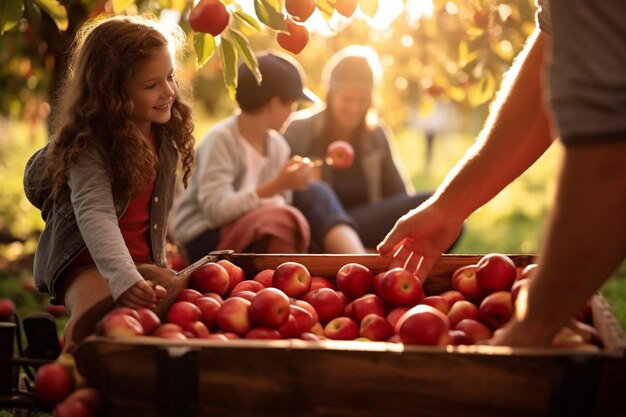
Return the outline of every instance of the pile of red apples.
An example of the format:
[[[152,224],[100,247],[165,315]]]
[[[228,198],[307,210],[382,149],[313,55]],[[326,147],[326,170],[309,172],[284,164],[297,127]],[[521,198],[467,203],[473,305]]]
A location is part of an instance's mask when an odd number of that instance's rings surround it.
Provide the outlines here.
[[[452,289],[437,295],[426,296],[419,278],[404,269],[396,268],[375,275],[366,267],[357,263],[348,263],[339,269],[334,282],[324,277],[312,276],[304,265],[294,262],[284,262],[275,269],[265,269],[247,280],[242,269],[227,260],[209,263],[193,273],[189,288],[181,290],[163,322],[151,310],[119,308],[111,312],[99,323],[98,332],[102,335],[117,337],[131,337],[145,335],[182,340],[192,338],[227,341],[231,339],[258,339],[349,340],[380,341],[433,346],[482,344],[511,319],[520,293],[529,283],[536,263],[523,268],[517,267],[508,256],[495,253],[484,256],[477,264],[460,267],[452,275]],[[558,333],[553,342],[554,347],[596,350],[602,345],[596,330],[591,324],[590,309],[588,304]]]

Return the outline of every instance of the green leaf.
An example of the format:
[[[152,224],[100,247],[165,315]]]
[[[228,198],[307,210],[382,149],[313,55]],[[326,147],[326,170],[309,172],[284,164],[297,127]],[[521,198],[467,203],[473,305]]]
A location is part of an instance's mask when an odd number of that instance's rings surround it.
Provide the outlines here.
[[[229,97],[235,101],[235,97],[237,85],[237,72],[238,74],[237,61],[238,55],[236,49],[229,40],[224,37],[221,37],[220,49],[221,51],[221,58],[223,69],[223,78],[228,91]]]
[[[262,23],[275,30],[280,31],[286,30],[285,17],[281,11],[277,11],[272,5],[268,3],[268,0],[254,0],[254,6],[257,17]]]
[[[3,0],[0,4],[0,35],[17,25],[22,14],[22,0]]]
[[[260,84],[262,80],[262,75],[260,71],[258,66],[258,62],[253,50],[252,50],[246,37],[241,33],[233,29],[228,29],[231,35],[237,49],[241,55],[243,60],[246,65],[250,70],[255,77],[258,84]]]
[[[260,32],[262,29],[258,22],[255,18],[244,12],[237,10],[239,11],[235,11],[233,15],[241,21]]]
[[[60,4],[57,0],[34,0],[34,2],[50,16],[54,21],[57,27],[61,31],[67,30],[68,22],[67,11],[64,6]]]
[[[335,0],[317,0],[316,5],[317,9],[321,12],[323,17],[327,21],[331,18],[335,9]]]
[[[264,1],[267,5],[271,7],[278,12],[281,13],[284,7],[284,0],[264,0]]]
[[[359,3],[359,7],[360,9],[363,13],[371,18],[373,18],[376,13],[378,9],[379,3],[378,5],[378,0],[360,0]]]
[[[112,0],[113,8],[115,14],[119,13],[135,3],[135,0]]]
[[[475,107],[481,105],[485,103],[491,99],[495,92],[496,85],[494,76],[492,72],[488,69],[484,71],[483,75],[478,82],[474,83],[468,90],[468,98],[470,105]]]
[[[215,39],[212,35],[208,34],[200,33],[194,33],[194,38],[193,42],[196,55],[196,69],[203,67],[214,54],[216,47]]]

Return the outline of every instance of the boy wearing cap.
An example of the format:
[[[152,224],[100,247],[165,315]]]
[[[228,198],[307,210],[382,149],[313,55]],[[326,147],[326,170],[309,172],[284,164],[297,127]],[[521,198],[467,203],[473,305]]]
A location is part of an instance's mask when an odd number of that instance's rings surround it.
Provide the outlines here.
[[[272,51],[257,54],[262,80],[260,86],[245,64],[239,66],[236,97],[240,110],[211,129],[196,150],[196,169],[187,188],[180,197],[174,219],[173,235],[184,248],[191,263],[215,249],[232,249],[239,252],[297,253],[308,252],[310,233],[308,223],[300,211],[291,206],[293,190],[305,189],[308,185],[311,167],[299,157],[290,157],[290,147],[279,132],[299,100],[312,101],[317,98],[304,87],[302,71],[298,63],[289,56]]]

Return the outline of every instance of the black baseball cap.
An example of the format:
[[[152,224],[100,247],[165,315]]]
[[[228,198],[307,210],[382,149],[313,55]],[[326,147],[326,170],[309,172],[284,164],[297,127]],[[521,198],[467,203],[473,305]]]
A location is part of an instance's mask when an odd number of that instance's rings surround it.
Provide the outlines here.
[[[266,51],[257,53],[258,66],[262,76],[262,81],[259,85],[249,68],[243,63],[238,66],[238,84],[236,92],[236,99],[240,106],[244,110],[258,107],[274,97],[290,98],[304,101],[319,102],[319,98],[311,91],[304,87],[305,75],[299,63],[288,55],[275,51]]]

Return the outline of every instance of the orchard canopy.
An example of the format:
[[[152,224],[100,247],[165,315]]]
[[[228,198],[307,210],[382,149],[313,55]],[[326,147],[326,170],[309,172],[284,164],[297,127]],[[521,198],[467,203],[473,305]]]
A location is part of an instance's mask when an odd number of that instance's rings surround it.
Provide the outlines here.
[[[488,103],[499,86],[502,76],[534,28],[534,0],[205,0],[199,2],[192,0],[1,0],[0,5],[0,99],[0,114],[9,117],[27,117],[40,103],[48,101],[64,70],[66,53],[78,28],[84,21],[103,15],[120,14],[129,15],[151,13],[167,23],[180,25],[188,35],[188,54],[183,70],[193,82],[195,96],[211,111],[232,100],[236,86],[237,64],[242,61],[258,74],[254,51],[269,48],[282,49],[295,55],[306,70],[311,82],[317,79],[327,58],[335,51],[349,44],[363,44],[374,48],[380,56],[384,71],[383,103],[395,109],[407,108],[398,103],[418,103],[424,110],[436,99],[453,101],[462,106],[475,107]],[[401,109],[395,117],[406,117]]]

